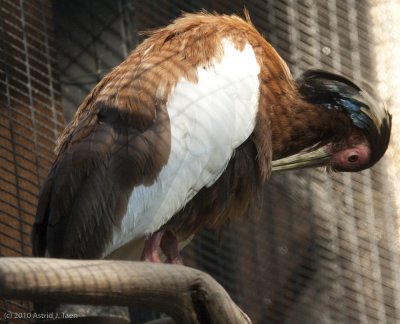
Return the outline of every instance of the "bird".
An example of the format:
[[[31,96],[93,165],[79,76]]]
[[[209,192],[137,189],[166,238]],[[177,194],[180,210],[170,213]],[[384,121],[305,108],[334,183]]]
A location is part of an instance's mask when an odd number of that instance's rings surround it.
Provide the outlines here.
[[[246,217],[259,205],[263,186],[272,173],[301,168],[323,166],[336,172],[357,172],[371,167],[384,155],[389,143],[391,127],[391,115],[381,101],[370,91],[365,90],[344,76],[329,71],[309,70],[295,80],[285,62],[271,45],[254,27],[247,11],[244,18],[235,15],[202,12],[184,14],[165,27],[148,32],[147,37],[122,63],[113,69],[97,84],[80,105],[73,119],[58,138],[55,160],[41,188],[32,235],[33,255],[38,256],[85,259],[121,259],[182,264],[179,249],[203,227],[221,228],[232,219]]]

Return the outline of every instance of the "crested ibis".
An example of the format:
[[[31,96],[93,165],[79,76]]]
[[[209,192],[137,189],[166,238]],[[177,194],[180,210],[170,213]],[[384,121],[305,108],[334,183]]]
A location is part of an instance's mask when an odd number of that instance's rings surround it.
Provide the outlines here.
[[[313,166],[325,166],[336,171],[358,171],[371,167],[382,157],[388,146],[391,127],[391,116],[380,101],[346,78],[333,73],[316,70],[306,72],[298,80],[294,80],[286,64],[270,44],[259,34],[246,14],[246,20],[235,16],[202,13],[186,14],[168,26],[149,33],[149,37],[134,50],[127,59],[105,76],[83,101],[72,120],[59,138],[55,161],[42,187],[33,232],[34,255],[67,258],[102,258],[141,259],[147,261],[160,262],[160,249],[170,263],[180,263],[178,244],[189,238],[204,226],[219,227],[231,218],[245,216],[257,201],[261,191],[271,172]]]

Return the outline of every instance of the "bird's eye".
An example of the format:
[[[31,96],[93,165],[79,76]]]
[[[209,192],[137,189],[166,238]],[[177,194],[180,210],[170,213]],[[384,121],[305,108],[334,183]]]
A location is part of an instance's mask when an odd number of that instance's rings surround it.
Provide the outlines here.
[[[351,154],[348,158],[348,162],[351,163],[353,163],[357,161],[358,159],[358,155],[354,154]]]

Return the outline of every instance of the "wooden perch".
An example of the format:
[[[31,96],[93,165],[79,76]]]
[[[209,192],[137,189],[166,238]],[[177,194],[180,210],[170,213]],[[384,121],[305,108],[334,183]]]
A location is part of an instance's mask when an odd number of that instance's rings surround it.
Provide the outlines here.
[[[0,259],[0,297],[4,298],[29,300],[37,302],[56,303],[138,306],[156,310],[168,314],[179,323],[251,323],[250,319],[231,299],[225,290],[212,277],[201,271],[188,267],[177,265],[137,262],[102,260],[74,260],[39,258],[13,258],[5,257]]]

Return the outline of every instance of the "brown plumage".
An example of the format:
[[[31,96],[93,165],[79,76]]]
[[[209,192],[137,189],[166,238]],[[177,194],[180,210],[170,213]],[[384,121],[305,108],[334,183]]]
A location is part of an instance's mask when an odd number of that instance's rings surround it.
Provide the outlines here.
[[[345,105],[340,101],[331,109],[302,96],[286,65],[274,49],[256,30],[250,21],[233,16],[202,13],[185,15],[166,27],[149,33],[149,37],[122,63],[108,74],[92,91],[80,106],[73,120],[65,129],[58,142],[56,160],[42,188],[33,235],[34,254],[70,258],[98,258],[107,256],[137,240],[147,238],[142,259],[158,261],[152,257],[162,239],[163,232],[180,241],[191,236],[204,226],[220,227],[232,217],[242,217],[258,205],[262,185],[271,173],[272,160],[281,159],[307,149],[315,149],[331,143],[346,143],[357,134],[365,142],[366,136],[360,127],[356,127]],[[189,93],[208,86],[202,76],[210,75],[210,88],[213,82],[229,76],[229,72],[221,68],[230,57],[241,57],[232,68],[232,73],[242,73],[243,79],[258,83],[253,88],[239,78],[227,83],[227,87],[237,82],[237,91],[226,96],[221,88],[216,87],[209,95],[215,101],[215,108],[203,104],[205,94],[190,102],[190,113],[176,103],[188,101],[180,87],[187,87]],[[240,140],[234,139],[224,161],[208,162],[227,148],[213,143],[221,137],[229,140],[229,127]],[[203,143],[184,141],[198,128],[194,114],[205,119],[204,126],[208,131],[202,135]],[[179,179],[185,184],[177,185],[171,175],[175,163],[180,163],[189,174]],[[224,120],[218,120],[220,108],[242,126],[238,128],[228,125],[224,129]],[[208,154],[210,158],[197,174],[193,174],[197,162]],[[249,113],[241,107],[243,101],[253,102],[255,97],[257,102]],[[379,115],[376,119],[386,125],[390,132],[390,119],[387,114]],[[324,77],[333,82],[341,82],[340,78],[332,74]],[[177,196],[183,185],[188,186],[182,198]],[[187,154],[182,151],[185,143],[192,143]],[[215,111],[216,124],[206,118]],[[237,102],[228,100],[238,100],[240,113],[234,113]],[[159,204],[155,212],[151,212],[152,204]],[[243,133],[249,124],[252,128],[248,134]],[[366,144],[363,153],[368,154],[370,146]],[[374,107],[368,107],[370,113],[375,114]],[[354,164],[352,170],[363,167]],[[383,137],[387,132],[377,132]],[[174,255],[166,255],[172,261]],[[194,151],[199,144],[200,152]],[[260,72],[251,72],[252,67]],[[148,217],[157,219],[149,222]],[[194,124],[181,124],[187,121]]]

